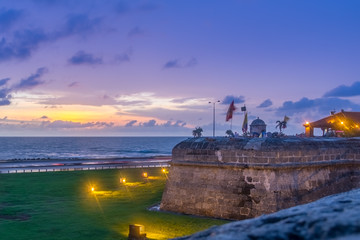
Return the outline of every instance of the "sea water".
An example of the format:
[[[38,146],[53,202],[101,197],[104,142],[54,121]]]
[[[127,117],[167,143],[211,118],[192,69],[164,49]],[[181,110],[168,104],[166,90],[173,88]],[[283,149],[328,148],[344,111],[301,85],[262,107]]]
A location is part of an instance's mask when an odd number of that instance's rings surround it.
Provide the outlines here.
[[[150,157],[163,156],[170,156],[173,147],[178,143],[187,138],[185,137],[0,137],[0,161],[9,160],[58,159],[64,159],[68,160],[77,159],[105,159]]]

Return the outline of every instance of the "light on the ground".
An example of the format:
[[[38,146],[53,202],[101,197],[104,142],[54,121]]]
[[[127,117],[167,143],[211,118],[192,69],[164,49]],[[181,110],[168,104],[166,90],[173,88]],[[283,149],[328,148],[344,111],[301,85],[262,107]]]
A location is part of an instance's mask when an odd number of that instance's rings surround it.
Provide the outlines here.
[[[92,186],[91,191],[94,192],[95,188],[93,187]]]
[[[128,239],[146,239],[146,235],[144,226],[139,224],[133,224],[129,225],[129,234]]]
[[[145,178],[149,177],[148,176],[148,173],[147,172],[143,172],[142,176]]]
[[[120,178],[120,183],[126,183],[126,178]]]

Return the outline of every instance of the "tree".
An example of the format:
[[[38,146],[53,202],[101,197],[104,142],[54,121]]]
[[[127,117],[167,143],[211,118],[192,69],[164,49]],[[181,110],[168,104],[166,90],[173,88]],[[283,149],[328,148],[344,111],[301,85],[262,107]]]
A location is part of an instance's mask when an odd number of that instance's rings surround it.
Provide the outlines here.
[[[196,127],[192,132],[193,136],[196,137],[201,137],[202,135],[203,129],[200,127]]]
[[[279,128],[280,132],[281,133],[282,133],[282,129],[285,129],[287,127],[287,123],[290,118],[285,115],[284,118],[284,120],[282,121],[279,120],[275,122],[277,123],[276,128]]]

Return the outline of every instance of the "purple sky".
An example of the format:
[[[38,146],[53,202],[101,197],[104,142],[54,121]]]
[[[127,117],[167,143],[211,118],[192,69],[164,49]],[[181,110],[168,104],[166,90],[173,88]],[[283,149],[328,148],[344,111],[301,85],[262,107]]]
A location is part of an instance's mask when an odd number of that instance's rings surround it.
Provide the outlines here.
[[[233,131],[241,131],[243,116],[239,110],[245,104],[248,110],[249,122],[259,117],[266,122],[268,131],[276,131],[275,123],[286,115],[290,117],[285,133],[292,134],[304,132],[302,125],[305,121],[314,121],[326,116],[333,110],[360,111],[360,2],[356,0],[342,1],[319,0],[289,1],[256,1],[240,0],[236,1],[186,0],[160,1],[74,0],[1,0],[0,8],[0,136],[61,136],[65,135],[96,136],[191,136],[192,129],[198,126],[202,127],[206,136],[212,135],[212,105],[209,101],[221,100],[216,106],[216,134],[223,136],[231,124],[225,121],[225,114],[232,99],[238,109],[233,119]]]

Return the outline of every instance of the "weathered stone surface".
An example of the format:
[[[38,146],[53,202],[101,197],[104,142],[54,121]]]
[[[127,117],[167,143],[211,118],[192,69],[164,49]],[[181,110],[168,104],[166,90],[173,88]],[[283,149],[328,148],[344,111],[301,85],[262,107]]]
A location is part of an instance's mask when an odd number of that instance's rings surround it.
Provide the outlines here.
[[[251,218],[278,211],[282,209],[310,202],[326,196],[360,187],[360,158],[360,139],[356,138],[344,139],[334,138],[330,139],[322,138],[290,138],[274,139],[270,138],[262,139],[234,138],[192,138],[179,143],[173,150],[172,164],[161,204],[161,210],[212,217],[237,220]]]
[[[311,203],[290,208],[271,214],[262,216],[252,219],[234,222],[220,226],[214,227],[187,237],[176,238],[179,240],[222,239],[227,240],[254,240],[258,239],[265,240],[274,240],[272,239],[284,240],[305,239],[303,240],[322,239],[332,239],[351,240],[360,239],[360,188],[352,191],[326,197]]]

